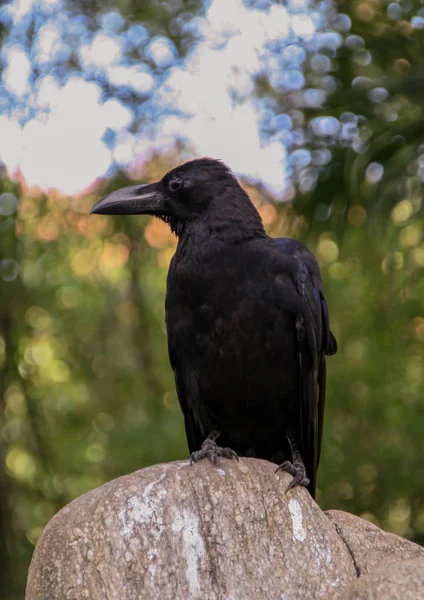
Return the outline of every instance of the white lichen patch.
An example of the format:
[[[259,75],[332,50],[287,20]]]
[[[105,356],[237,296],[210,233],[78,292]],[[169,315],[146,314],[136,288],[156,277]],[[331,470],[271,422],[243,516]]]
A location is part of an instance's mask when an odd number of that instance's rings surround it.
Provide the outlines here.
[[[181,536],[182,546],[182,554],[186,563],[185,573],[191,598],[199,597],[200,593],[199,566],[199,561],[205,553],[205,547],[204,542],[200,533],[199,521],[198,517],[187,509],[183,508],[180,512],[175,510],[171,524],[171,528],[173,533]]]
[[[331,546],[329,541],[324,537],[320,536],[320,537],[314,536],[316,537],[311,538],[310,543],[318,570],[334,567]]]
[[[175,475],[178,480],[182,479],[181,478],[179,472],[182,468],[189,467],[191,466],[189,459],[188,461],[181,462],[181,463],[177,468],[175,471]]]
[[[151,531],[154,535],[156,542],[160,538],[163,531],[163,520],[161,516],[161,512],[158,508],[158,500],[160,501],[166,493],[162,488],[156,493],[152,495],[155,485],[164,479],[167,474],[162,474],[160,478],[148,484],[144,489],[141,494],[135,495],[127,499],[125,506],[118,513],[118,517],[122,524],[121,535],[127,538],[132,536],[134,529],[137,525],[148,523]]]
[[[297,541],[304,542],[307,538],[307,533],[303,525],[303,515],[301,506],[299,502],[295,499],[291,498],[288,504],[291,517],[292,521],[293,531],[293,541]]]

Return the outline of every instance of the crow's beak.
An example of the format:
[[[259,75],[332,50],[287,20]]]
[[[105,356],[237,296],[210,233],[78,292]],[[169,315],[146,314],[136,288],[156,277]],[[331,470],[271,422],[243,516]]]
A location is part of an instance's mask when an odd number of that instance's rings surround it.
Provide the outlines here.
[[[166,213],[166,198],[158,191],[158,183],[152,183],[152,184],[129,186],[113,192],[105,196],[96,203],[91,210],[91,214],[118,214],[122,215],[127,214],[147,214],[158,215]]]

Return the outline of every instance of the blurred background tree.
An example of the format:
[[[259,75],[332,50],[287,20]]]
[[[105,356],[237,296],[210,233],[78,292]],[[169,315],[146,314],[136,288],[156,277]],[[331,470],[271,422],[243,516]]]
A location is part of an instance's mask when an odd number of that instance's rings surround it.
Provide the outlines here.
[[[0,99],[0,315],[0,598],[21,599],[32,549],[48,519],[69,500],[117,476],[151,464],[187,457],[184,429],[167,356],[163,306],[166,270],[176,242],[159,220],[89,217],[89,210],[99,195],[134,180],[148,182],[189,157],[205,154],[224,159],[239,174],[272,235],[289,235],[303,239],[319,258],[340,353],[329,360],[328,401],[317,499],[322,507],[348,510],[419,543],[424,543],[424,367],[424,259],[422,185],[424,174],[424,136],[422,94],[424,90],[424,8],[416,1],[287,2],[219,0],[208,2],[67,2],[63,0],[13,1],[0,7],[2,80]]]

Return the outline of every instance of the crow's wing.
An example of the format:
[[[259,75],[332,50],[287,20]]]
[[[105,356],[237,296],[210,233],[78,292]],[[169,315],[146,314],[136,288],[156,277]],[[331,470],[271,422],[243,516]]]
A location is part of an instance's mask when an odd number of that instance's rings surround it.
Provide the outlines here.
[[[284,254],[288,254],[294,256],[300,260],[306,267],[313,284],[313,297],[315,308],[314,312],[318,320],[317,327],[320,334],[318,341],[320,348],[323,347],[326,355],[334,355],[337,351],[337,343],[333,334],[330,330],[328,307],[325,299],[323,286],[319,266],[315,257],[304,244],[291,238],[275,238],[274,241],[276,245]]]
[[[296,317],[299,357],[300,379],[300,391],[298,420],[297,425],[300,436],[301,453],[310,482],[309,489],[314,497],[316,482],[316,473],[320,459],[324,414],[326,379],[326,355],[334,354],[337,350],[336,340],[329,327],[329,316],[318,264],[314,256],[301,242],[288,238],[278,238],[274,240],[275,245],[282,254],[292,256],[295,260],[293,271],[293,278],[300,301]]]

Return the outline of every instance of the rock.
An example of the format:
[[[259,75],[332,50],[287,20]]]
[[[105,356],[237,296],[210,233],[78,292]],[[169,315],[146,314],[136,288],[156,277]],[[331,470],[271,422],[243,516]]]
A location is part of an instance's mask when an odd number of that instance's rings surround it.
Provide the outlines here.
[[[351,554],[359,577],[401,560],[406,560],[421,557],[424,561],[424,548],[398,536],[384,531],[370,522],[342,511],[332,510],[326,513],[334,524],[338,533],[346,544]]]
[[[225,600],[252,599],[328,599],[337,595],[342,598],[348,586],[356,580],[356,573],[350,552],[331,522],[302,487],[283,493],[292,478],[285,473],[274,474],[275,464],[253,459],[236,461],[222,460],[219,469],[205,460],[191,467],[187,461],[154,466],[117,479],[76,499],[58,513],[47,525],[36,547],[28,576],[26,600],[80,600],[87,597],[91,600],[192,599]]]
[[[382,568],[360,578],[350,589],[345,600],[424,600],[424,558],[417,558],[395,564],[387,565]]]
[[[190,467],[187,461],[157,465],[117,479],[76,499],[54,516],[45,529],[35,549],[28,576],[26,600],[168,600],[258,600],[347,600],[424,599],[424,549],[352,515],[339,511],[322,512],[304,488],[296,488],[284,494],[291,477],[285,473],[274,474],[275,465],[255,458],[236,461],[222,460],[219,469],[206,460]]]

